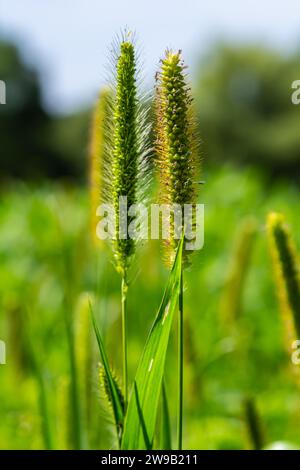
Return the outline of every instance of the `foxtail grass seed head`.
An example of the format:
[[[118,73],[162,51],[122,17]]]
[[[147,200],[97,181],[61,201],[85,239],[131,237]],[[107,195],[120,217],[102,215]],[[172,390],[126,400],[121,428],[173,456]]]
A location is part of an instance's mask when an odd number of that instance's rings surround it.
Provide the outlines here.
[[[168,49],[161,63],[161,68],[157,75],[156,100],[156,152],[160,179],[162,203],[172,206],[178,204],[182,215],[184,204],[196,205],[196,187],[197,151],[197,140],[192,110],[192,101],[189,87],[186,80],[185,67],[181,57],[181,52],[174,52]],[[178,242],[175,235],[174,220],[174,213],[170,221],[170,238],[166,241],[167,259],[168,263],[172,263]],[[186,264],[188,252],[184,250],[184,260]]]
[[[112,404],[113,398],[112,398],[110,389],[108,381],[107,375],[103,366],[101,365],[100,364],[99,371],[99,375],[100,391],[105,400],[107,405],[111,408],[112,408]],[[112,378],[118,394],[123,411],[124,413],[125,411],[125,402],[121,387],[120,388],[119,380],[116,374],[112,371]],[[122,432],[123,424],[125,423],[121,422],[120,423],[116,423],[119,429],[119,433],[121,434]]]
[[[115,125],[114,148],[113,177],[114,178],[113,197],[116,213],[116,231],[117,235],[116,246],[116,255],[118,266],[122,271],[126,269],[126,265],[134,250],[134,241],[128,237],[122,240],[120,236],[120,211],[119,202],[121,196],[127,197],[127,205],[129,206],[136,203],[137,167],[137,135],[136,121],[137,109],[136,86],[135,74],[136,70],[134,45],[129,42],[122,42],[120,49],[120,54],[117,65],[117,90],[114,117]],[[124,213],[121,217],[128,215]]]
[[[116,47],[114,66],[114,75],[112,113],[110,126],[112,137],[109,144],[109,149],[111,164],[109,192],[107,200],[113,204],[115,216],[115,236],[113,242],[113,248],[116,266],[117,270],[125,277],[136,247],[136,239],[131,238],[128,230],[136,221],[138,216],[131,214],[129,209],[135,205],[144,202],[149,178],[149,154],[150,150],[149,141],[150,129],[147,123],[148,111],[147,101],[141,95],[138,88],[138,78],[139,70],[136,50],[130,33],[125,32]]]
[[[96,214],[97,208],[101,202],[103,202],[106,190],[105,186],[106,182],[106,178],[104,173],[106,164],[105,160],[107,155],[106,151],[109,116],[110,114],[110,107],[111,93],[109,88],[106,87],[101,90],[93,112],[90,131],[89,166],[90,199],[91,203],[91,226],[92,240],[96,246],[100,243],[100,239],[96,236],[97,218]]]
[[[281,310],[288,328],[288,333],[291,333],[291,327],[294,332],[289,339],[295,339],[295,335],[300,340],[300,288],[299,265],[299,261],[297,252],[284,218],[282,214],[276,213],[272,213],[268,215],[267,224],[267,229],[275,275]]]

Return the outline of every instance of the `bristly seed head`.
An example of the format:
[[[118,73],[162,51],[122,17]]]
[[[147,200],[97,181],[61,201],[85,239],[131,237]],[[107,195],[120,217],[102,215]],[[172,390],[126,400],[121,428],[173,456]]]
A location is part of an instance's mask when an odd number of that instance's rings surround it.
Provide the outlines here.
[[[100,364],[99,371],[100,389],[102,390],[107,401],[110,405],[112,402],[112,398],[111,394],[107,377],[105,371],[104,367]],[[121,388],[119,384],[119,381],[115,373],[112,373],[112,375],[113,381],[117,391],[123,411],[124,411],[124,399],[123,394]]]
[[[116,213],[116,231],[117,237],[115,251],[118,266],[121,271],[125,271],[129,260],[134,251],[134,241],[128,237],[125,239],[120,239],[119,228],[119,199],[121,195],[127,197],[127,203],[128,207],[136,203],[137,169],[138,164],[137,159],[138,155],[137,150],[137,128],[136,124],[137,112],[136,80],[135,76],[136,70],[134,46],[131,42],[122,42],[120,48],[120,53],[117,64],[117,82],[114,115],[115,132],[114,137],[114,147],[113,151],[114,155],[113,166],[113,200]],[[128,219],[128,223],[132,222]]]
[[[272,213],[268,215],[267,226],[268,234],[272,258],[275,272],[278,291],[281,309],[285,320],[288,325],[288,330],[292,325],[294,332],[293,337],[300,338],[300,288],[299,261],[297,252],[282,214]]]
[[[115,228],[116,234],[113,246],[116,268],[125,278],[136,247],[136,240],[130,237],[128,230],[131,223],[136,223],[135,216],[129,215],[128,211],[132,205],[142,203],[147,199],[147,190],[150,179],[149,164],[150,158],[150,126],[148,117],[149,109],[148,101],[142,97],[138,88],[138,62],[131,34],[125,31],[121,40],[117,42],[117,51],[115,56],[113,76],[113,85],[114,97],[111,108],[111,121],[110,125],[111,137],[109,144],[110,166],[110,176],[108,196],[105,201],[113,204],[115,215]],[[127,211],[119,208],[120,198],[126,198]],[[127,225],[127,233],[124,233],[124,229]]]
[[[112,408],[113,399],[110,389],[107,376],[104,367],[100,364],[99,371],[99,375],[100,391],[102,392],[108,406]],[[117,377],[115,373],[113,371],[112,374],[112,378],[119,398],[122,408],[124,414],[125,411],[125,403],[123,394]],[[125,423],[121,422],[116,423],[116,424],[118,428],[120,436],[122,434],[123,424]]]
[[[89,177],[91,205],[91,227],[92,239],[95,245],[98,245],[100,241],[96,234],[97,219],[96,214],[97,208],[101,202],[104,202],[106,190],[106,178],[105,174],[106,168],[106,158],[107,154],[106,152],[109,114],[111,94],[109,88],[103,88],[101,91],[93,112],[90,131],[89,164]]]
[[[196,204],[196,172],[197,168],[196,155],[198,147],[192,111],[192,101],[189,88],[186,82],[185,67],[181,58],[181,51],[175,52],[167,50],[165,57],[161,62],[161,68],[156,77],[157,81],[156,94],[156,151],[160,177],[162,202],[170,205],[179,204],[182,211],[184,204]],[[171,219],[170,239],[166,243],[168,254],[168,262],[172,262],[178,242],[174,236],[174,224]],[[184,255],[185,263],[187,260],[187,251]]]

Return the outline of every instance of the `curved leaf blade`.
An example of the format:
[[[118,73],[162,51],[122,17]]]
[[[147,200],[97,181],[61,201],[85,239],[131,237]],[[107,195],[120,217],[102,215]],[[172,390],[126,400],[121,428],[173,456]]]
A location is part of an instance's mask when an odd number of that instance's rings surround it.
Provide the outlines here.
[[[124,419],[123,407],[120,398],[109,364],[104,345],[103,341],[92,310],[91,303],[90,307],[92,318],[93,326],[95,333],[103,366],[106,375],[111,398],[114,417],[118,438],[120,443],[120,431],[123,425]]]
[[[160,307],[146,343],[136,374],[133,391],[131,395],[126,416],[122,444],[122,450],[151,449],[154,435],[156,419],[165,364],[165,360],[172,322],[177,302],[179,291],[182,256],[183,238],[179,244],[176,256],[168,281]]]
[[[161,439],[160,448],[163,450],[172,450],[172,442],[171,429],[169,409],[168,402],[168,397],[165,382],[163,379],[162,386],[162,394],[161,398],[162,402],[162,406],[161,427]]]

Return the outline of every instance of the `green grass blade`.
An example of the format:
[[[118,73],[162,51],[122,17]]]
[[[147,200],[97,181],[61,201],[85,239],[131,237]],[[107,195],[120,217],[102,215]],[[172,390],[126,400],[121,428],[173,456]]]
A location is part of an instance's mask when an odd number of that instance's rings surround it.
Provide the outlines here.
[[[146,343],[138,368],[135,379],[133,392],[129,401],[122,442],[122,449],[126,450],[143,449],[148,449],[152,447],[157,412],[165,363],[167,349],[171,326],[178,297],[180,281],[183,239],[181,240],[160,307]]]
[[[70,387],[69,391],[70,395],[70,424],[69,422],[70,437],[72,448],[76,450],[82,450],[83,448],[82,428],[81,413],[81,402],[79,397],[78,380],[78,374],[75,355],[75,343],[73,327],[65,312],[65,320],[66,330],[68,349],[69,360],[70,374]]]
[[[106,375],[109,392],[111,397],[111,401],[116,428],[118,439],[120,444],[121,437],[121,433],[123,426],[124,419],[123,406],[118,389],[117,390],[116,384],[111,371],[108,360],[105,350],[102,338],[98,327],[90,303],[90,307],[92,318],[93,326],[95,333],[103,366]]]
[[[172,445],[171,430],[169,410],[168,401],[168,397],[166,389],[165,381],[163,379],[162,388],[162,396],[161,398],[162,402],[161,425],[161,439],[160,448],[163,450],[172,450]]]
[[[38,354],[37,354],[32,341],[32,334],[28,334],[30,333],[24,329],[23,333],[26,341],[28,355],[29,355],[31,363],[32,371],[34,377],[37,385],[38,397],[38,403],[40,415],[41,425],[41,430],[44,443],[45,450],[51,450],[54,448],[52,435],[50,415],[45,377],[41,366]],[[28,325],[29,321],[27,321],[27,325]],[[29,326],[27,326],[28,330]]]
[[[262,427],[262,424],[255,401],[252,397],[247,397],[244,401],[243,405],[244,409],[245,420],[247,428],[249,438],[251,445],[254,450],[260,450],[264,447],[265,443],[264,435]]]

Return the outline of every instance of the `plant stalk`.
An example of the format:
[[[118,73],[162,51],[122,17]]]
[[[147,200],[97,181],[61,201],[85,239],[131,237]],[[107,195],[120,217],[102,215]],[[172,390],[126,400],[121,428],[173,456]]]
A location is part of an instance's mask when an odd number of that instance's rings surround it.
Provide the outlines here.
[[[128,372],[127,349],[127,291],[128,287],[126,279],[126,273],[122,276],[121,289],[121,293],[122,315],[122,349],[123,371],[123,381],[124,393],[125,409],[126,411],[128,400]]]
[[[183,329],[183,323],[184,319],[183,314],[183,267],[181,266],[180,284],[179,297],[179,302],[178,333],[178,450],[182,450],[182,441],[183,407],[183,350],[184,346]]]
[[[65,314],[65,319],[67,339],[68,347],[69,361],[71,381],[70,390],[70,401],[72,422],[71,425],[71,430],[72,444],[77,451],[82,449],[81,418],[80,413],[80,401],[78,391],[78,382],[76,362],[75,355],[75,350],[74,337],[72,327],[66,313]]]

